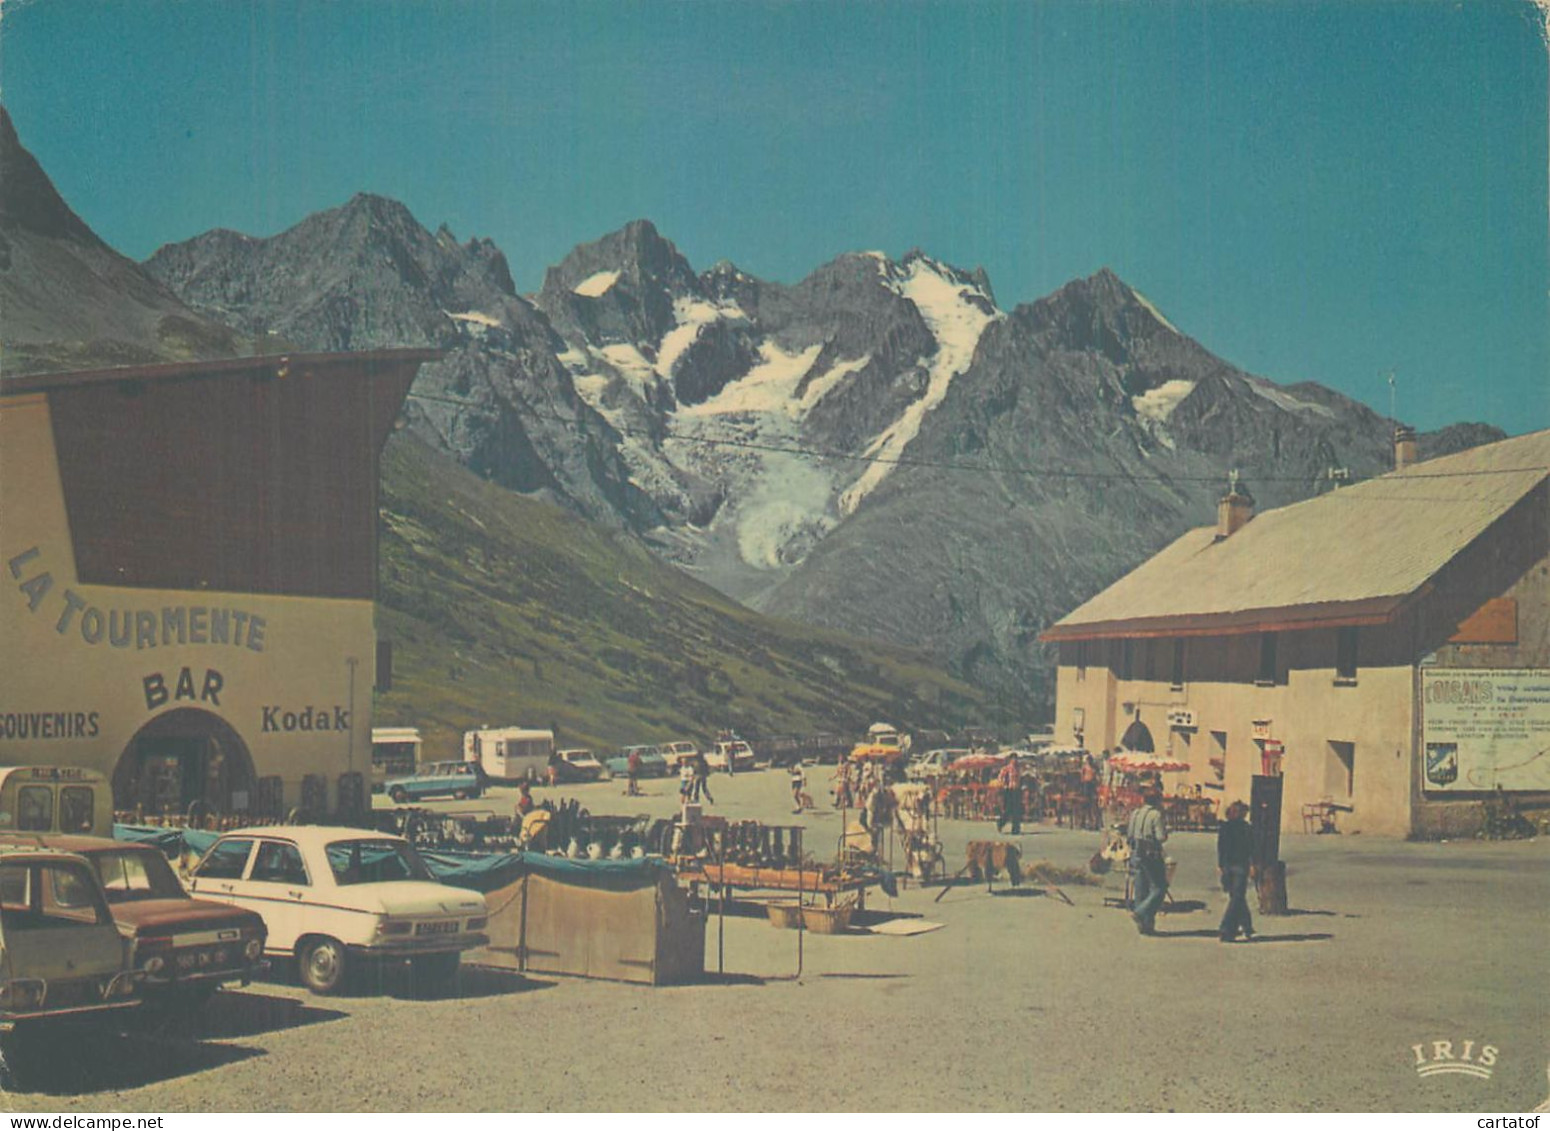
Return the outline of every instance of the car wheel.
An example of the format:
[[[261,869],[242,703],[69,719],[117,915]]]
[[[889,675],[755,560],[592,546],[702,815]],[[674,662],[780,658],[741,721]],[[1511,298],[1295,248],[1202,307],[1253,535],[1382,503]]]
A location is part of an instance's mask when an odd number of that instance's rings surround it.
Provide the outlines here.
[[[456,979],[460,966],[460,956],[457,952],[416,956],[411,959],[411,971],[416,989],[421,992],[429,991],[442,992],[448,989]]]
[[[408,796],[405,790],[401,787],[394,787],[389,793],[390,798],[395,804],[402,805],[408,800]]]
[[[468,791],[464,790],[459,790],[454,792],[453,797],[454,800],[461,801],[468,800],[470,796]]]
[[[325,995],[336,992],[343,984],[347,965],[345,948],[339,941],[328,937],[311,938],[297,952],[299,972],[303,984],[314,993]]]

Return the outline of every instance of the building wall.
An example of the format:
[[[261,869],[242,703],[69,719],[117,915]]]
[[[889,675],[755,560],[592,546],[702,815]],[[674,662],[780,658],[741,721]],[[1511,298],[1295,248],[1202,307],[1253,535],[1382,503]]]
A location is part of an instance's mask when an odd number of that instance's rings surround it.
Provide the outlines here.
[[[1542,485],[1506,515],[1490,537],[1471,547],[1434,580],[1435,595],[1417,607],[1408,626],[1414,637],[1420,664],[1416,677],[1418,687],[1432,669],[1517,670],[1550,671],[1550,483]],[[1487,794],[1429,791],[1423,774],[1417,772],[1412,793],[1413,833],[1422,838],[1473,836],[1483,827]],[[1510,602],[1510,613],[1484,634],[1511,637],[1493,641],[1449,639],[1461,635],[1457,627],[1487,602]],[[1513,799],[1529,812],[1550,810],[1550,792],[1517,792]],[[1423,715],[1418,709],[1414,722],[1414,744],[1420,758]]]
[[[340,773],[369,770],[371,701],[375,639],[372,600],[311,598],[82,584],[78,580],[47,397],[34,394],[4,398],[0,413],[0,580],[0,764],[79,764],[111,774],[133,738],[150,722],[177,710],[201,711],[226,723],[245,746],[257,775],[283,777],[286,807],[300,803],[303,776],[326,774],[331,791]],[[147,507],[177,506],[175,482]]]
[[[1167,665],[1158,662],[1149,681],[1140,663],[1129,680],[1110,666],[1088,666],[1085,679],[1079,673],[1071,642],[1063,645],[1057,680],[1057,739],[1075,742],[1074,709],[1085,711],[1087,748],[1110,749],[1138,717],[1149,729],[1158,752],[1191,765],[1189,771],[1165,776],[1170,789],[1197,785],[1223,802],[1249,798],[1251,776],[1261,771],[1263,745],[1255,733],[1283,743],[1283,831],[1303,830],[1302,805],[1328,797],[1353,809],[1337,817],[1341,831],[1406,835],[1413,760],[1409,759],[1414,683],[1409,665],[1359,667],[1355,683],[1335,680],[1335,632],[1330,630],[1278,636],[1276,681],[1266,686],[1257,682],[1261,647],[1258,634],[1191,638],[1186,641],[1185,681],[1175,689]],[[1173,707],[1194,711],[1195,727],[1171,727],[1166,719]],[[1171,665],[1172,639],[1159,639],[1155,648]],[[1111,684],[1118,711],[1112,720],[1104,718]],[[1132,655],[1140,655],[1147,644],[1137,640]],[[1211,759],[1224,761],[1219,773]]]

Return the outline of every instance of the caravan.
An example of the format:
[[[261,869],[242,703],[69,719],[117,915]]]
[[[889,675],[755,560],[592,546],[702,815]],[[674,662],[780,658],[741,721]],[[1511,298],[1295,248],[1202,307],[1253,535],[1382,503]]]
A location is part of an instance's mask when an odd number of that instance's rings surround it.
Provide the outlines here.
[[[546,779],[555,750],[553,731],[507,727],[503,728],[484,728],[464,733],[464,760],[479,765],[490,782],[511,783],[521,780],[537,781]]]

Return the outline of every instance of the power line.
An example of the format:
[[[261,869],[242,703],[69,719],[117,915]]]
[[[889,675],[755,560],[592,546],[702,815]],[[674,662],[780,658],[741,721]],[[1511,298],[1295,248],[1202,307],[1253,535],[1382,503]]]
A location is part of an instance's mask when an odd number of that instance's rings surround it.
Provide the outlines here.
[[[983,474],[1000,474],[1083,481],[1112,482],[1151,482],[1167,485],[1181,483],[1222,483],[1222,475],[1201,476],[1146,474],[1126,471],[1109,473],[995,464],[973,464],[900,455],[895,456],[837,451],[733,438],[720,438],[669,431],[659,432],[620,425],[604,418],[605,422],[622,436],[731,448],[849,462],[916,467]],[[1404,480],[1472,478],[1483,475],[1503,475],[1550,471],[1550,466],[1529,466],[1460,472],[1406,472]],[[476,409],[492,408],[492,404],[412,391],[407,398]],[[519,411],[531,417],[574,426],[581,421],[523,404]],[[1326,482],[1318,477],[1256,476],[1256,482],[1308,484]],[[1333,493],[1343,494],[1348,487]]]

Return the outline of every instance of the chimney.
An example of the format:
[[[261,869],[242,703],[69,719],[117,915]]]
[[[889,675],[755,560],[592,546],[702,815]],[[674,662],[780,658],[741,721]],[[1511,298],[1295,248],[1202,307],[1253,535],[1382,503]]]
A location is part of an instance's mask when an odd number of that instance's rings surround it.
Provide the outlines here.
[[[1218,502],[1218,528],[1215,540],[1220,541],[1230,536],[1245,525],[1253,518],[1254,498],[1241,483],[1238,471],[1230,471],[1228,492]]]
[[[1401,470],[1416,463],[1418,459],[1418,451],[1415,430],[1407,426],[1399,425],[1394,430],[1394,462],[1396,470]]]

